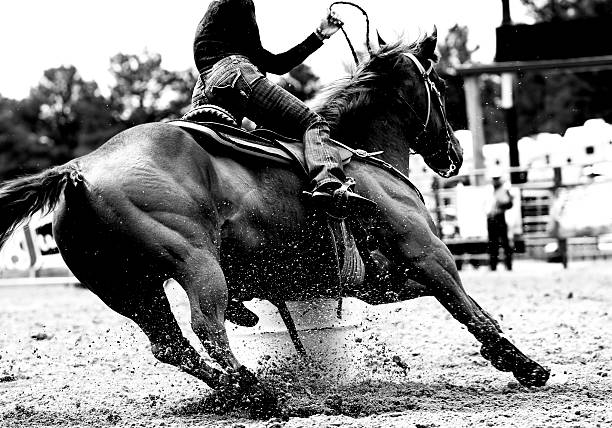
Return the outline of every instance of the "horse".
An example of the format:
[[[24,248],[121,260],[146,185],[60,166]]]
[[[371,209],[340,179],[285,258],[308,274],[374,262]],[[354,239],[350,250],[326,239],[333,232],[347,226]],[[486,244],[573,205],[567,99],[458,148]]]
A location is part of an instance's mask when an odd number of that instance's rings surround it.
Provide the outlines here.
[[[275,393],[237,360],[230,348],[224,323],[228,302],[259,298],[278,303],[326,295],[334,288],[335,275],[324,256],[328,241],[324,228],[313,227],[310,212],[301,195],[308,178],[291,168],[253,162],[224,153],[213,153],[186,131],[168,122],[138,125],[114,136],[93,152],[37,174],[11,180],[0,186],[0,247],[21,223],[38,210],[54,210],[53,232],[62,257],[77,279],[113,310],[135,322],[150,340],[152,354],[160,361],[175,366],[233,397],[249,397],[254,416],[276,409]],[[357,181],[356,191],[377,203],[378,208],[368,216],[356,214],[385,262],[385,276],[369,268],[362,286],[343,290],[341,295],[359,298],[370,304],[392,303],[422,296],[433,296],[482,344],[481,353],[497,370],[510,371],[523,386],[543,386],[550,372],[521,352],[503,336],[499,324],[468,295],[462,284],[452,254],[443,243],[417,189],[405,182],[411,150],[422,155],[429,167],[444,178],[457,174],[462,162],[462,150],[445,116],[444,83],[435,69],[437,36],[434,32],[413,43],[383,44],[350,76],[333,84],[318,111],[329,122],[333,138],[350,144],[361,153],[385,150],[380,159],[393,170],[356,159],[345,166],[345,172]],[[172,277],[188,294],[192,329],[218,366],[211,365],[184,337],[172,313],[162,285]]]

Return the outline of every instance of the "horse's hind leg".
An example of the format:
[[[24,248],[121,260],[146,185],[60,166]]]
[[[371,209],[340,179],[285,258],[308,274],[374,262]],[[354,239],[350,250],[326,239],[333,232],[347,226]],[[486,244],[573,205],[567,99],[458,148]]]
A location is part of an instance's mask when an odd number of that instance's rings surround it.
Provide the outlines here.
[[[132,320],[140,327],[150,340],[152,354],[161,362],[173,365],[203,381],[212,388],[218,388],[222,372],[210,366],[206,362],[183,335],[177,322],[171,310],[169,302],[162,286],[162,281],[160,280],[155,283],[140,284],[136,289],[133,281],[128,285],[115,284],[112,288],[105,287],[98,295],[111,309]],[[90,284],[89,287],[95,292],[102,289]],[[129,293],[125,290],[134,290]]]
[[[192,328],[209,354],[213,358],[227,371],[227,375],[224,379],[225,388],[221,391],[224,400],[229,402],[229,405],[247,395],[251,414],[255,417],[266,417],[277,413],[278,409],[276,396],[265,386],[244,366],[240,364],[231,351],[227,334],[224,324],[226,310],[228,302],[228,291],[225,277],[220,267],[214,246],[210,245],[200,245],[199,248],[191,247],[190,256],[185,262],[181,263],[175,275],[175,279],[184,287],[190,303]]]
[[[175,278],[183,287],[188,297],[190,305],[192,329],[202,343],[209,355],[225,369],[236,371],[240,369],[241,365],[231,351],[227,334],[224,324],[225,318],[225,312],[228,302],[228,291],[225,277],[215,255],[210,250],[193,248],[188,261],[180,264]]]

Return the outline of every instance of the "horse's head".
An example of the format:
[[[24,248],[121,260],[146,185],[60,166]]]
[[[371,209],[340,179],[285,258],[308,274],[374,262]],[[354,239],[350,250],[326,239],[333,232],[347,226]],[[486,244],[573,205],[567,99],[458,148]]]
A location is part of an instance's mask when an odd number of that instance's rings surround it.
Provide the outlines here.
[[[404,118],[406,134],[410,140],[409,145],[416,152],[422,155],[425,161],[435,172],[444,177],[457,175],[463,160],[462,149],[451,128],[446,116],[445,101],[445,84],[434,68],[438,58],[435,52],[437,41],[437,33],[435,29],[433,34],[409,46],[401,44],[386,45],[379,37],[380,49],[372,55],[369,61],[364,65],[364,69],[374,70],[378,75],[386,75],[386,89],[390,92],[388,102],[394,102],[398,117]]]

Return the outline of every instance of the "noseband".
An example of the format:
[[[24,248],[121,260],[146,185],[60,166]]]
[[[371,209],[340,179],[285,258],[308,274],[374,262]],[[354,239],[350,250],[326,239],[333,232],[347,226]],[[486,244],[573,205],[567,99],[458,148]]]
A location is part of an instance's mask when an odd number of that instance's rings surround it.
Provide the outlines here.
[[[440,109],[446,132],[446,140],[447,154],[452,138],[450,132],[450,127],[447,120],[446,113],[442,100],[442,96],[436,86],[431,79],[430,75],[434,67],[434,62],[429,60],[430,65],[427,70],[426,70],[414,54],[407,52],[402,53],[413,62],[417,68],[425,86],[427,97],[427,111],[425,121],[423,121],[423,129],[416,135],[415,140],[418,141],[421,136],[426,132],[431,117],[432,109],[432,91],[436,96],[437,104]],[[428,153],[421,153],[431,158],[444,150],[443,147]],[[402,99],[414,113],[420,121],[420,117],[409,102],[402,98]],[[451,160],[451,166],[447,172],[448,176],[457,168]]]

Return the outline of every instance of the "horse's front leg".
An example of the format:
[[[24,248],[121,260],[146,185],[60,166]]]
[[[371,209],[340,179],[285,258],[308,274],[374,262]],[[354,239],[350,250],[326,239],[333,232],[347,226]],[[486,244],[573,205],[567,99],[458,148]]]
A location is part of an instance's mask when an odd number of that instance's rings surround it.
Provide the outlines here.
[[[521,384],[529,386],[541,386],[545,384],[549,375],[548,371],[522,353],[503,336],[498,323],[469,296],[463,286],[453,256],[443,242],[435,235],[432,222],[420,212],[414,210],[413,215],[406,216],[407,210],[403,209],[402,215],[389,219],[381,242],[385,242],[383,251],[391,260],[395,286],[388,295],[393,299],[399,301],[414,297],[414,287],[407,287],[406,282],[417,281],[446,308],[456,320],[464,324],[482,345],[481,354],[499,370],[512,372]]]

